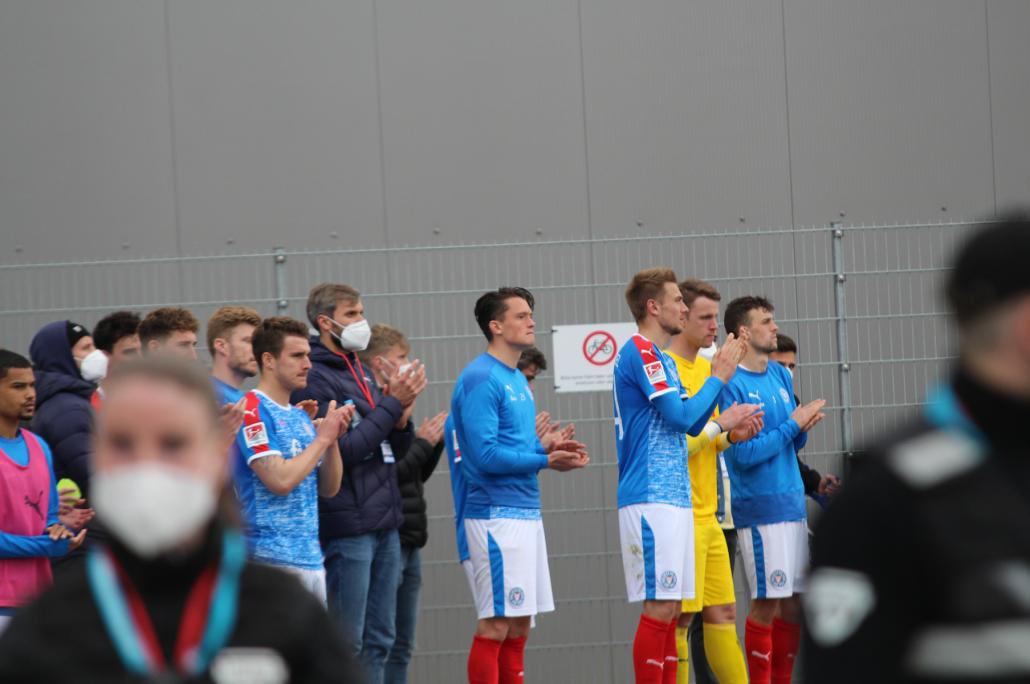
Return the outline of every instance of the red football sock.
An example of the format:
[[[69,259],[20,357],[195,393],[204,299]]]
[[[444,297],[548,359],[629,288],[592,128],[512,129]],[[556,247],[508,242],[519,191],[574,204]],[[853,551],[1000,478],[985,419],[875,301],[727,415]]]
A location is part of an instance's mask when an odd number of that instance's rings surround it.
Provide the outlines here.
[[[642,614],[638,626],[633,645],[633,659],[636,684],[662,684],[664,664],[667,648],[669,629],[674,629],[675,621],[671,625]]]
[[[799,648],[800,634],[800,628],[799,624],[775,618],[772,625],[772,675],[771,680],[772,684],[790,684],[796,657]]]
[[[524,651],[527,639],[525,636],[516,638],[509,637],[501,644],[499,656],[499,684],[521,684],[524,680]]]
[[[749,618],[746,620],[745,637],[745,650],[751,684],[771,684],[771,670],[773,645],[772,628]]]
[[[678,655],[676,641],[676,631],[677,623],[674,619],[668,629],[666,642],[662,684],[676,684],[677,680],[678,662]]]
[[[469,656],[467,670],[470,684],[499,684],[499,655],[501,650],[502,642],[475,635]]]

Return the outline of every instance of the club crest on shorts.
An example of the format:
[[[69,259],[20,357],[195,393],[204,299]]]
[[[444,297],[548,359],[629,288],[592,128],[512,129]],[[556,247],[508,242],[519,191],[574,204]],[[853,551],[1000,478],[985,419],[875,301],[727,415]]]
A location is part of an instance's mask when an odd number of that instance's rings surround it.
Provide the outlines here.
[[[787,584],[787,577],[784,571],[777,569],[772,572],[769,577],[769,582],[773,587],[782,588]]]
[[[665,571],[661,576],[659,581],[662,587],[667,590],[671,590],[676,587],[678,580],[676,573],[670,570],[671,571]]]
[[[524,590],[520,587],[514,587],[509,591],[508,598],[508,602],[515,608],[521,607],[525,601],[525,595]]]

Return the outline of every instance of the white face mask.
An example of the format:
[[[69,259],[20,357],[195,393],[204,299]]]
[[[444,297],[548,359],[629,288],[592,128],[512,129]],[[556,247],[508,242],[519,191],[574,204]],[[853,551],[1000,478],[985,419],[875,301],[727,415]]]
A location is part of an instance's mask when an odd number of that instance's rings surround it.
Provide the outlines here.
[[[81,377],[88,382],[96,383],[103,379],[106,375],[108,367],[108,357],[101,349],[96,349],[77,362]]]
[[[341,333],[330,332],[336,340],[337,339],[342,349],[351,352],[361,351],[366,349],[371,336],[371,329],[366,319],[344,326],[333,319],[329,319],[334,324],[341,327]]]
[[[93,506],[108,529],[134,553],[148,559],[173,549],[199,530],[212,519],[216,506],[215,490],[210,480],[180,468],[159,463],[144,463],[120,466],[109,470],[94,473],[91,480],[91,500]]]

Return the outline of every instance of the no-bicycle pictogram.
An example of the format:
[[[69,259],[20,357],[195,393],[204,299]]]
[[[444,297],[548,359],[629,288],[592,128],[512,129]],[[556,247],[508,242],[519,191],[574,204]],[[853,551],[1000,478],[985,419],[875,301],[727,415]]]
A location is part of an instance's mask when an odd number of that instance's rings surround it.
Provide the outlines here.
[[[587,361],[593,365],[604,366],[610,363],[614,360],[617,349],[617,345],[613,336],[609,333],[603,330],[600,330],[589,333],[585,338],[583,344],[583,353]]]

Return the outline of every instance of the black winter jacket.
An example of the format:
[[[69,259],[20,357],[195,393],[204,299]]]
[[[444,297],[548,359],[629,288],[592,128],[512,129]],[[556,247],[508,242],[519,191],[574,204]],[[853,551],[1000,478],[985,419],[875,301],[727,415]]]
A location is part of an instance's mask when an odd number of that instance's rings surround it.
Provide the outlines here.
[[[410,548],[423,548],[428,540],[427,505],[424,496],[424,484],[430,477],[439,462],[444,445],[442,441],[434,446],[424,439],[416,437],[405,456],[397,462],[397,474],[402,500],[403,523],[399,531],[401,544]]]
[[[324,416],[330,401],[335,400],[339,406],[347,399],[353,400],[361,421],[340,439],[340,449],[344,467],[344,478],[339,492],[334,498],[319,498],[320,534],[323,543],[335,538],[359,535],[374,531],[396,529],[401,526],[401,497],[398,485],[395,464],[386,462],[381,446],[383,442],[388,442],[394,455],[407,454],[415,434],[410,423],[402,429],[396,429],[396,423],[402,418],[403,408],[395,398],[382,394],[369,369],[364,369],[364,377],[375,406],[370,405],[342,357],[325,347],[316,336],[310,339],[312,365],[305,388],[293,393],[290,401],[295,404],[306,399],[316,399],[319,404],[319,416]],[[346,355],[356,373],[360,367],[353,353]]]
[[[1030,417],[1030,402],[993,391],[959,371],[952,385],[954,395],[940,394],[914,425],[864,454],[814,530],[811,573],[806,581],[806,644],[801,650],[805,682],[835,684],[875,682],[1010,683],[1030,681],[1027,628],[1030,623],[1030,468],[1024,427]]]

